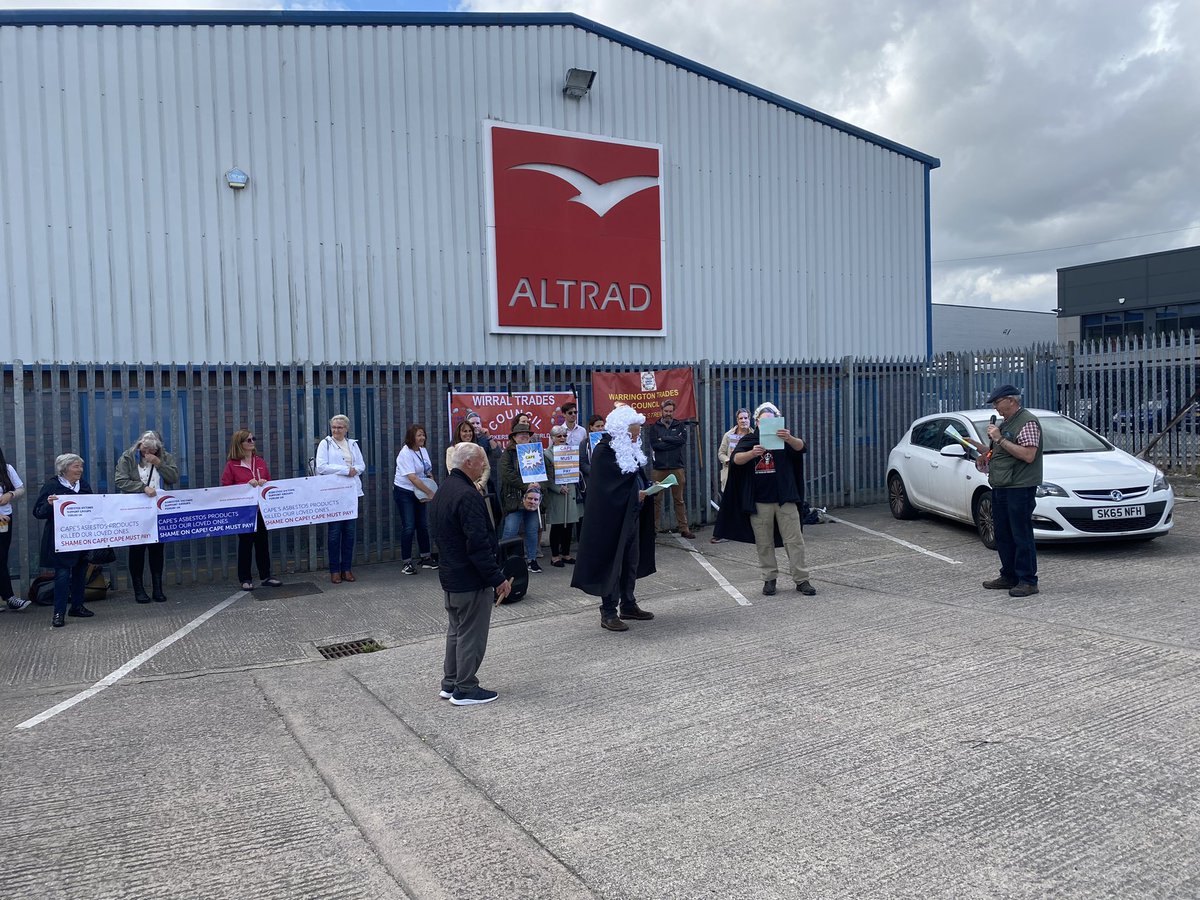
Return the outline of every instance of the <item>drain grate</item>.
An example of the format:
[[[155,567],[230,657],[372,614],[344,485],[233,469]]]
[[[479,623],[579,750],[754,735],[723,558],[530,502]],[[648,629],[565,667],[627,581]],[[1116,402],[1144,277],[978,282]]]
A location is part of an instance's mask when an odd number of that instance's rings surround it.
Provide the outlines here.
[[[360,654],[376,652],[386,648],[373,638],[358,640],[316,647],[325,659],[338,659]]]

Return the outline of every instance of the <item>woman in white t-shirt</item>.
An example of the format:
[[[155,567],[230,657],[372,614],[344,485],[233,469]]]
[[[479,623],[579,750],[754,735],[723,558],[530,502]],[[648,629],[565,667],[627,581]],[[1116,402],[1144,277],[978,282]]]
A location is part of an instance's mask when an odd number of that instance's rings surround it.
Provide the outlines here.
[[[414,424],[407,429],[403,447],[397,457],[393,493],[401,519],[401,548],[404,565],[401,573],[408,575],[417,574],[417,564],[411,559],[414,534],[417,539],[420,553],[419,566],[436,570],[437,564],[431,556],[431,546],[428,528],[426,503],[432,499],[436,490],[431,459],[426,448],[426,430],[422,424]]]
[[[25,494],[25,488],[15,469],[7,463],[2,451],[0,451],[0,601],[6,604],[8,608],[15,611],[22,610],[30,605],[30,601],[14,595],[9,573],[8,561],[13,530],[11,522],[13,511],[12,503]]]
[[[351,422],[347,416],[340,414],[330,418],[330,434],[319,443],[316,455],[316,473],[322,475],[337,475],[354,479],[357,489],[357,496],[361,498],[364,494],[360,477],[366,466],[364,458],[357,441],[348,437]],[[352,566],[356,535],[356,519],[329,522],[327,534],[327,556],[331,583],[355,582]]]

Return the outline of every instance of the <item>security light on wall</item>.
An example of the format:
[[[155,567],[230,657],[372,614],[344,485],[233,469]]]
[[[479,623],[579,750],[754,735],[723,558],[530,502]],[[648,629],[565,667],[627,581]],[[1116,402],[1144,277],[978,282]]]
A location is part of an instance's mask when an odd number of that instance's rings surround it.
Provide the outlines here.
[[[249,179],[248,174],[239,168],[235,167],[225,173],[225,178],[229,187],[234,190],[241,190],[247,187]]]
[[[1117,299],[1118,304],[1125,304],[1127,298],[1121,297]]]
[[[568,68],[563,88],[564,95],[577,100],[588,94],[596,75],[596,71],[576,68]]]

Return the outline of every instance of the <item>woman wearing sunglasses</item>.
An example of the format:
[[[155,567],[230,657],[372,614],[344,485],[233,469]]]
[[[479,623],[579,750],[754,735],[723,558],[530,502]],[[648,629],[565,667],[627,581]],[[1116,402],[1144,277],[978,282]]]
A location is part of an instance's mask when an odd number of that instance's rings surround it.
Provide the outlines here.
[[[219,482],[223,486],[242,484],[258,487],[270,481],[270,472],[265,462],[257,455],[255,434],[246,429],[239,429],[232,436],[226,465]],[[272,575],[268,535],[264,520],[259,511],[255,532],[238,534],[237,574],[242,590],[250,591],[254,589],[251,573],[251,555],[253,551],[262,583],[267,586],[279,586],[283,583]]]

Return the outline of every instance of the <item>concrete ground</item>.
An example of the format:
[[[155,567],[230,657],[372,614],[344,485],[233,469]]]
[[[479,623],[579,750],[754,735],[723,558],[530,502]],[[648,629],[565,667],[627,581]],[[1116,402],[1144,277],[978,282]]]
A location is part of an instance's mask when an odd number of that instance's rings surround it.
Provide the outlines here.
[[[569,588],[569,571],[546,567],[525,601],[497,609],[482,678],[501,698],[490,706],[455,708],[437,698],[444,622],[435,572],[402,578],[397,565],[363,567],[356,584],[333,586],[320,576],[293,576],[285,588],[240,595],[228,586],[174,587],[168,603],[137,606],[126,592],[95,604],[96,617],[52,631],[46,608],[0,614],[0,839],[0,896],[18,898],[427,898],[1200,897],[1200,623],[1197,592],[1200,507],[1181,499],[1172,535],[1152,542],[1041,548],[1042,594],[1022,601],[979,587],[997,561],[965,527],[930,519],[899,523],[882,506],[834,511],[838,521],[806,530],[816,598],[798,596],[785,576],[778,597],[762,597],[752,547],[709,543],[707,530],[691,546],[750,603],[742,606],[675,536],[659,538],[657,575],[639,583],[641,600],[658,618],[619,635],[600,630],[594,601]],[[83,690],[231,596],[230,604],[107,689],[28,729],[15,727]],[[364,637],[380,640],[383,651],[327,662],[315,646]]]

